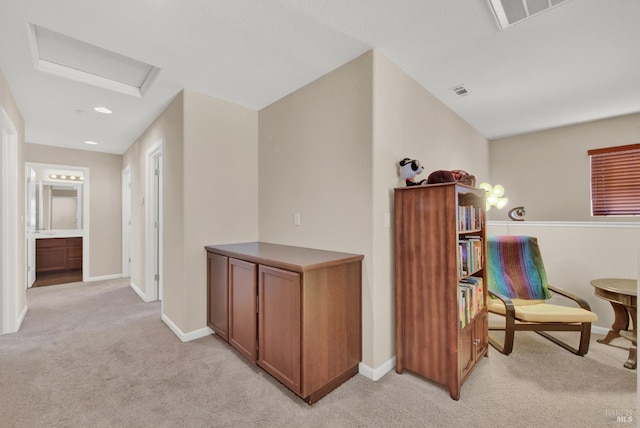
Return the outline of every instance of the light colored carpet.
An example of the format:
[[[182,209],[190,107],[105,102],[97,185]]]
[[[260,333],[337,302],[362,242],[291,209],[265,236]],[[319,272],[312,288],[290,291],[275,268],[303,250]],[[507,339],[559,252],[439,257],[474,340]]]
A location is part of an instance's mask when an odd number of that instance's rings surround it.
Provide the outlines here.
[[[588,356],[577,357],[533,333],[522,332],[517,336],[513,354],[504,357],[492,348],[463,386],[460,401],[453,401],[445,388],[408,373],[399,375],[392,371],[375,383],[359,374],[312,406],[306,404],[263,371],[242,358],[225,343],[211,336],[183,344],[160,319],[160,303],[143,303],[124,279],[84,284],[78,283],[27,290],[29,311],[19,333],[0,336],[0,427],[416,427],[616,427],[636,425],[637,371],[622,368],[628,353],[625,341],[616,342],[620,347],[606,346],[592,341]],[[632,423],[615,422],[618,415],[632,416]]]

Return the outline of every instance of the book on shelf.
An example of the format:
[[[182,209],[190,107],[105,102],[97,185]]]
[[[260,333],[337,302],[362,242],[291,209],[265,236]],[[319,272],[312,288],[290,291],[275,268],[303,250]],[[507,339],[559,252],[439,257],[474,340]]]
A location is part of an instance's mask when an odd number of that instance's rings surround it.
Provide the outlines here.
[[[460,239],[458,243],[458,252],[457,256],[458,266],[458,275],[461,276],[469,275],[481,269],[483,264],[483,245],[481,237],[467,237],[469,238]]]
[[[465,327],[482,309],[484,306],[484,287],[482,278],[470,276],[460,280],[458,286],[459,303],[460,325],[461,328]]]
[[[458,207],[458,231],[465,231],[476,230],[480,229],[483,222],[484,209],[479,207],[462,205]]]

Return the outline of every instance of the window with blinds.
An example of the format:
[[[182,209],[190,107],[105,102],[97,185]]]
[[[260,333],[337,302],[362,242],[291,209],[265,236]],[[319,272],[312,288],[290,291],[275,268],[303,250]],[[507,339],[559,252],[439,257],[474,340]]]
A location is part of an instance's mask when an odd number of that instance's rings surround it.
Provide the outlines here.
[[[640,215],[640,144],[629,145],[597,149],[588,151],[591,164],[591,204],[593,216],[629,216]]]

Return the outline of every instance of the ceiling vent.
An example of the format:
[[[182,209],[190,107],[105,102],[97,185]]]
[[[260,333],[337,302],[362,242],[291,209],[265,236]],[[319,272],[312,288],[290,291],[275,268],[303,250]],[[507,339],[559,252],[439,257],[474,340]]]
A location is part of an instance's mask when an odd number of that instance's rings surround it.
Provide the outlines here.
[[[456,95],[463,97],[461,96],[467,96],[469,93],[467,89],[462,85],[459,85],[451,89],[456,93]]]
[[[153,66],[45,28],[29,23],[29,32],[35,68],[40,71],[134,96],[141,97],[149,86],[159,69]]]
[[[493,11],[497,19],[500,26],[503,30],[521,21],[550,9],[558,5],[570,1],[568,0],[489,0]]]

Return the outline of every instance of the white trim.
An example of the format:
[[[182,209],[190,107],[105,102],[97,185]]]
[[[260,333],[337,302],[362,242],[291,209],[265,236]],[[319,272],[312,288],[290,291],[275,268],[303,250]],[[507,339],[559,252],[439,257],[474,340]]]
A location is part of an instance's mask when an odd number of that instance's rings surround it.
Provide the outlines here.
[[[365,364],[361,362],[359,364],[359,374],[364,376],[371,380],[376,381],[380,379],[389,372],[395,368],[396,364],[396,356],[394,356],[378,367],[374,369]]]
[[[17,327],[16,330],[17,332],[20,328],[25,318],[28,311],[28,307],[29,306],[25,305],[22,312],[21,313],[18,317],[16,322]]]
[[[163,192],[164,158],[163,151],[164,143],[164,139],[162,138],[146,150],[145,159],[146,176],[145,185],[145,201],[144,199],[145,210],[145,294],[150,301],[160,300],[161,294],[160,290],[163,289],[163,234],[164,229],[163,222]],[[155,286],[154,275],[154,263],[153,256],[154,240],[153,221],[149,221],[153,216],[153,208],[155,201],[153,194],[154,184],[154,172],[152,166],[153,159],[156,155],[160,155],[159,205],[160,209],[159,216],[159,276],[158,287]]]
[[[131,281],[130,284],[130,286],[136,293],[144,302],[148,302],[148,300],[146,298],[146,297],[142,291]]]
[[[2,176],[0,180],[0,197],[2,198],[0,218],[0,231],[2,250],[0,260],[0,293],[2,293],[0,300],[2,314],[0,320],[0,334],[18,332],[20,322],[17,314],[18,308],[17,289],[26,289],[17,283],[17,265],[18,233],[22,230],[22,240],[26,235],[25,222],[18,222],[18,197],[17,193],[18,181],[17,129],[2,105],[0,105],[0,148],[2,152],[0,156]],[[26,258],[26,246],[24,252]]]
[[[609,332],[610,328],[606,327],[602,327],[598,326],[592,324],[591,331],[591,332],[596,334],[605,335]]]
[[[163,313],[162,315],[162,319],[172,332],[183,342],[187,342],[201,338],[213,334],[213,330],[208,327],[204,327],[197,330],[192,331],[188,333],[184,333],[168,316]]]
[[[131,242],[130,225],[128,224],[131,220],[132,214],[132,191],[131,187],[132,179],[131,166],[129,165],[122,170],[122,222],[122,277],[130,277]]]
[[[117,279],[122,278],[122,274],[114,274],[110,275],[98,276],[95,277],[83,278],[83,282],[92,282],[108,280]]]
[[[573,222],[551,221],[487,221],[487,226],[495,226],[544,227],[562,227],[567,228],[571,227],[582,228],[640,228],[640,222]]]

